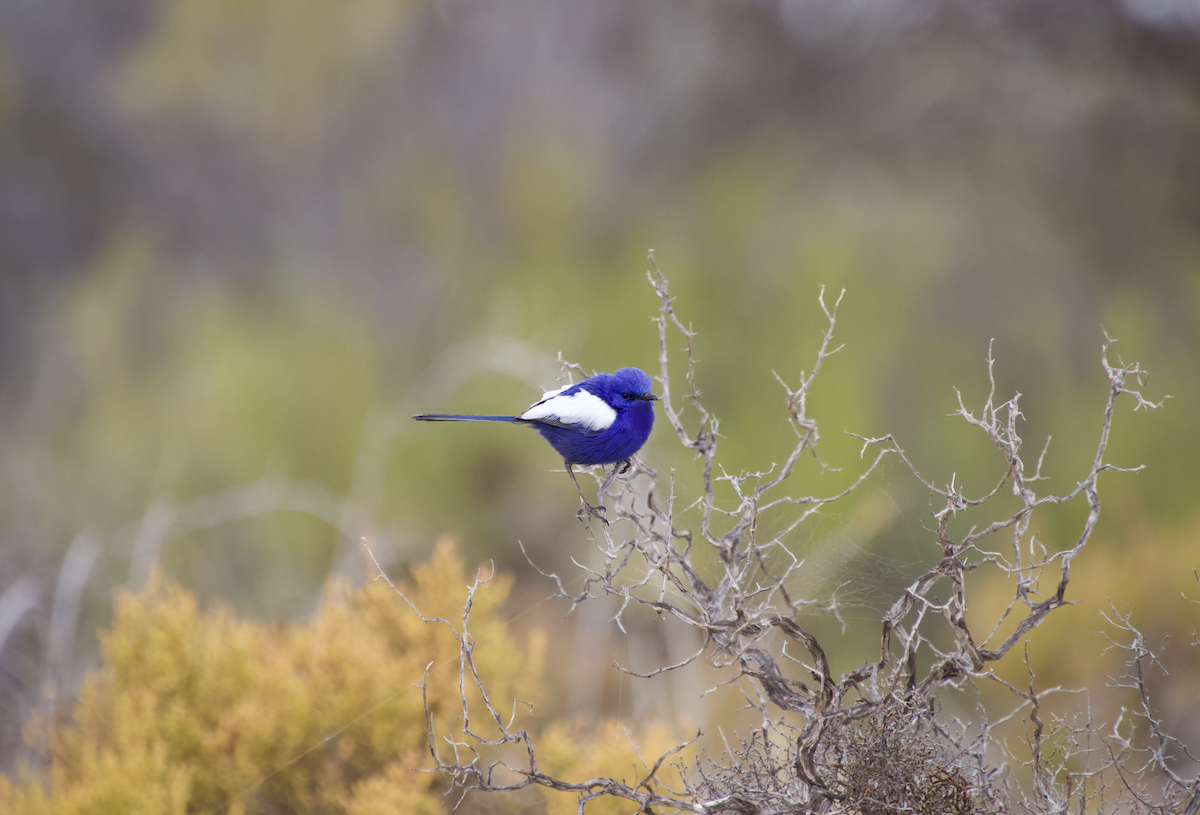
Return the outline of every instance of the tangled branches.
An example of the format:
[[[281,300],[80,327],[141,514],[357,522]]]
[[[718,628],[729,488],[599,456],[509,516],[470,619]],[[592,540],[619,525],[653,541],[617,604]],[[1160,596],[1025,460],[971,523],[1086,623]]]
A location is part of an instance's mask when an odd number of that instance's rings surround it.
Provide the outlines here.
[[[1095,797],[1097,773],[1121,763],[1116,754],[1103,768],[1080,772],[1046,764],[1038,692],[1013,687],[991,669],[1068,600],[1071,564],[1089,542],[1100,513],[1098,477],[1107,470],[1132,471],[1109,463],[1106,454],[1116,401],[1132,398],[1135,410],[1159,407],[1141,394],[1145,373],[1136,365],[1109,363],[1112,340],[1106,337],[1100,355],[1109,386],[1093,462],[1073,489],[1061,494],[1037,493],[1044,448],[1030,471],[1022,454],[1017,396],[997,405],[991,352],[987,358],[990,392],[977,416],[959,397],[957,416],[986,436],[1005,464],[993,487],[977,497],[925,477],[892,435],[859,438],[863,467],[846,487],[826,495],[802,495],[788,489],[796,469],[809,461],[821,470],[819,424],[808,413],[808,396],[822,368],[839,349],[833,341],[841,295],[829,306],[823,288],[818,302],[827,320],[813,366],[793,388],[779,377],[793,442],[781,464],[763,472],[728,474],[718,464],[718,419],[703,406],[696,383],[691,330],[678,318],[664,278],[655,265],[648,277],[659,300],[661,407],[672,432],[698,462],[701,488],[695,500],[679,511],[672,480],[665,496],[657,472],[636,459],[628,473],[606,479],[599,498],[610,501],[606,517],[589,525],[601,559],[583,570],[582,590],[571,592],[559,574],[542,572],[574,607],[607,596],[615,599],[614,619],[623,632],[627,610],[638,606],[697,631],[700,647],[678,662],[633,676],[650,677],[706,661],[740,686],[760,721],[753,731],[685,764],[678,759],[685,743],[649,763],[635,784],[602,777],[571,783],[541,772],[533,738],[494,706],[473,664],[468,605],[459,624],[430,619],[453,629],[461,645],[462,728],[455,734],[429,734],[436,765],[460,787],[500,791],[536,785],[579,794],[579,811],[599,795],[627,799],[641,812],[664,810],[703,813],[982,813],[1016,809],[1053,813]],[[851,671],[835,674],[817,637],[799,623],[800,611],[836,609],[799,596],[795,588],[803,563],[790,544],[794,532],[821,509],[858,491],[889,457],[897,460],[934,498],[930,536],[939,553],[937,563],[909,583],[882,616],[879,652]],[[1032,790],[1013,795],[989,750],[992,722],[970,727],[942,721],[938,714],[939,691],[965,681],[998,683],[1015,695],[1034,728],[1029,737]],[[966,587],[969,574],[987,566],[1011,580],[1013,597],[988,632],[967,623]],[[1030,533],[1030,520],[1042,506],[1085,503],[1087,512],[1071,547],[1049,552]],[[686,343],[685,394],[677,398],[668,370],[668,339],[676,331]],[[956,515],[988,505],[993,517],[961,534],[951,523]],[[468,693],[482,697],[491,729],[487,736],[470,724]],[[1195,783],[1174,774],[1169,791],[1147,810],[1183,799]],[[683,782],[669,787],[658,772],[668,762],[679,762]],[[1011,511],[994,512],[1006,492],[1015,498]],[[1164,752],[1151,750],[1148,760],[1164,768]],[[1043,595],[1038,587],[1050,575],[1055,588]]]

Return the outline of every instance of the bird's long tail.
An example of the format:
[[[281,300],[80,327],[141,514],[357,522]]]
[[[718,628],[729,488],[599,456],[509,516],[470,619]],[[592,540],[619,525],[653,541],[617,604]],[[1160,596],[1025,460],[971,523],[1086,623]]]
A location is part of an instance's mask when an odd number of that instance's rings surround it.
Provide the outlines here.
[[[520,417],[500,415],[467,415],[445,414],[421,414],[413,416],[413,419],[425,421],[464,421],[487,422],[526,423]]]

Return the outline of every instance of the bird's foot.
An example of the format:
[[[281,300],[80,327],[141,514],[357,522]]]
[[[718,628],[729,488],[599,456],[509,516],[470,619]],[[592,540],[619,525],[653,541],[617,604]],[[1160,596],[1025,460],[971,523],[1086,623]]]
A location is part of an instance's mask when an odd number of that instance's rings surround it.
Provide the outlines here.
[[[626,474],[632,467],[632,457],[624,461],[619,468],[619,474],[622,475]]]
[[[598,519],[607,526],[609,522],[606,517],[606,509],[602,504],[593,506],[583,499],[581,508],[576,513],[578,519],[583,523],[587,523],[590,518],[594,517]]]
[[[582,522],[587,523],[589,518],[593,517],[597,518],[607,525],[608,522],[605,516],[605,509],[602,503],[597,506],[593,506],[588,502],[581,489],[574,473],[573,467],[570,463],[566,463],[566,468],[578,492],[582,505],[580,509],[577,513],[577,517]],[[604,490],[600,489],[598,500],[602,502]]]

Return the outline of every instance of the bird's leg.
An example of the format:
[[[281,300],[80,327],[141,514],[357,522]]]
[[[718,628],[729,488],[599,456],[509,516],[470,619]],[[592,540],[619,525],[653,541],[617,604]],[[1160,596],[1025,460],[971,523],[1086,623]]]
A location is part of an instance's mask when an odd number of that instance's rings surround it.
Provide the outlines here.
[[[626,460],[623,466],[619,464],[615,466],[613,470],[606,478],[599,490],[598,495],[598,502],[602,505],[607,490],[618,476],[627,472],[631,465],[630,461]]]
[[[593,507],[586,499],[577,480],[571,463],[564,462],[568,473],[577,489],[582,505],[577,515],[582,521],[587,517],[594,516],[607,524],[607,520],[605,516],[605,508],[601,505]],[[603,487],[600,492],[599,498],[602,499],[603,493]]]

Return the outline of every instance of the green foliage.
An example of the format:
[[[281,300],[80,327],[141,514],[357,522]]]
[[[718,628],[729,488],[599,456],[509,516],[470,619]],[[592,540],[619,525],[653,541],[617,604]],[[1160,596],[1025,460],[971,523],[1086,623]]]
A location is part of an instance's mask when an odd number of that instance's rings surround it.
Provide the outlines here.
[[[55,396],[40,414],[37,431],[11,439],[34,455],[40,444],[47,453],[34,481],[48,538],[68,542],[82,528],[116,529],[144,513],[149,503],[183,501],[268,477],[315,482],[343,493],[349,490],[365,415],[380,402],[381,375],[376,339],[338,308],[339,297],[278,279],[233,289],[200,278],[181,288],[163,274],[160,248],[135,229],[115,237],[87,280],[63,292],[52,312],[62,380],[49,388]],[[219,591],[241,610],[284,616],[300,612],[296,598],[319,588],[335,540],[326,521],[295,511],[223,526],[220,538],[170,540],[163,552],[164,567],[204,598]],[[236,582],[215,574],[214,558],[195,555],[198,539],[207,551],[219,551]],[[133,541],[113,540],[112,554],[127,558]],[[12,523],[11,511],[0,502],[0,519]]]
[[[126,103],[136,111],[167,110],[186,115],[202,115],[231,132],[271,144],[264,157],[276,158],[312,148],[336,120],[335,110],[379,79],[375,72],[392,51],[402,48],[411,17],[425,5],[419,2],[395,3],[367,0],[331,5],[319,2],[200,0],[175,0],[159,10],[157,32],[124,64],[118,88]]]
[[[87,466],[103,466],[114,481],[137,481],[157,494],[192,494],[260,477],[265,469],[344,485],[349,481],[353,447],[358,443],[363,415],[376,398],[377,368],[369,339],[319,293],[265,289],[240,292],[210,286],[179,290],[164,280],[154,267],[162,261],[145,238],[130,233],[115,239],[94,274],[66,299],[60,311],[68,353],[81,378],[78,408],[60,437],[62,449]]]
[[[201,613],[193,596],[157,574],[142,593],[118,595],[113,629],[102,637],[105,665],[88,676],[69,724],[34,720],[26,736],[43,754],[43,776],[17,784],[0,777],[0,811],[14,815],[86,812],[124,813],[285,811],[315,813],[441,812],[437,776],[416,771],[430,766],[420,680],[425,676],[434,724],[444,731],[462,713],[458,688],[458,642],[444,626],[422,622],[404,601],[379,580],[356,590],[341,582],[331,583],[322,613],[312,623],[290,627],[246,623],[221,606]],[[497,576],[475,593],[471,632],[479,643],[475,655],[481,674],[496,697],[536,697],[542,663],[541,642],[536,636],[521,644],[511,637],[495,611],[508,593],[509,580]],[[461,562],[452,544],[442,543],[428,563],[413,570],[413,583],[403,590],[425,614],[457,619],[466,598]]]

